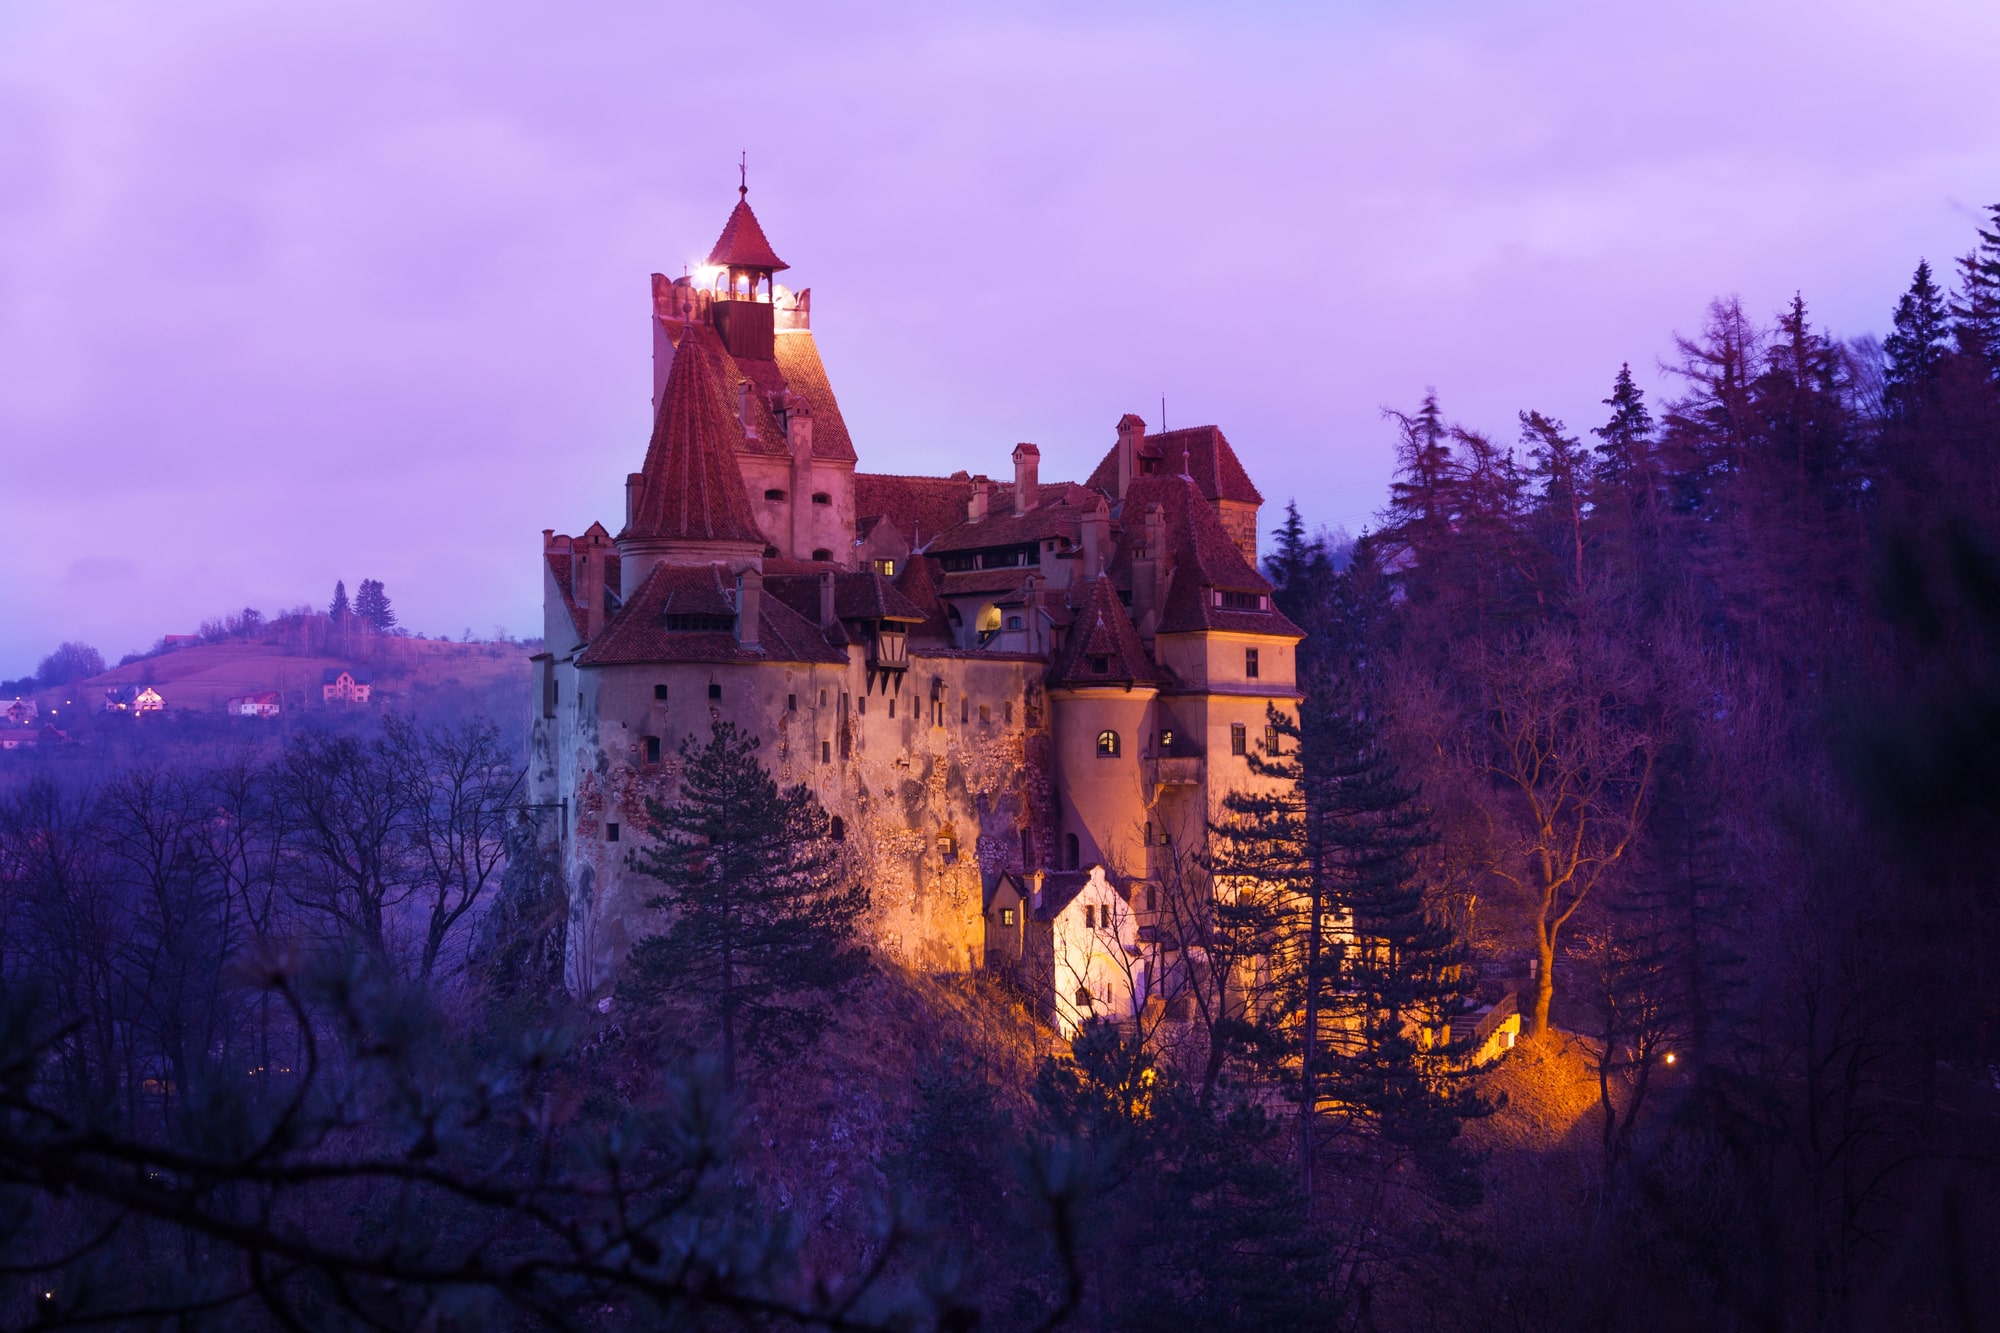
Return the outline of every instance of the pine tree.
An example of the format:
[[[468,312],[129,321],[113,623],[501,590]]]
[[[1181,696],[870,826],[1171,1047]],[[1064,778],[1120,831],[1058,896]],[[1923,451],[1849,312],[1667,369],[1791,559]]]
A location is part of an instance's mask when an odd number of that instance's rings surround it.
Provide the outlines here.
[[[1959,260],[1960,290],[1950,309],[1954,318],[1953,331],[1960,353],[1984,365],[1989,378],[2000,382],[2000,202],[1988,206],[1991,226],[1978,228],[1979,245]]]
[[[1634,383],[1628,363],[1622,363],[1611,396],[1601,402],[1613,410],[1608,421],[1590,432],[1601,441],[1595,448],[1598,459],[1593,472],[1593,480],[1601,491],[1630,495],[1635,509],[1650,508],[1655,481],[1653,451],[1654,422],[1644,402],[1643,391]]]
[[[1935,397],[1938,375],[1946,353],[1949,329],[1945,299],[1934,282],[1927,261],[1920,261],[1909,289],[1899,301],[1894,317],[1894,331],[1883,342],[1886,358],[1884,404],[1890,415],[1905,419],[1915,417]]]
[[[1540,524],[1552,553],[1567,573],[1572,594],[1581,592],[1585,585],[1585,519],[1587,507],[1588,453],[1579,440],[1566,434],[1563,422],[1532,410],[1519,413],[1522,443],[1527,447],[1531,461],[1530,475],[1541,481]]]
[[[739,1051],[786,1053],[814,1040],[830,1017],[826,1002],[854,983],[867,969],[866,953],[853,939],[870,892],[848,874],[823,807],[803,783],[781,790],[756,757],[759,740],[722,721],[704,746],[682,742],[682,787],[672,804],[646,800],[656,844],[631,855],[631,868],[660,882],[663,890],[646,905],[667,911],[670,925],[633,948],[621,994],[643,1003],[670,994],[688,997],[712,1019],[726,1084],[732,1085]]]
[[[329,618],[338,624],[353,612],[343,580],[337,580],[334,594],[328,612]]]
[[[1386,533],[1409,548],[1423,567],[1449,538],[1453,515],[1457,469],[1450,446],[1450,432],[1442,418],[1435,390],[1427,392],[1415,415],[1391,410],[1386,414],[1397,424],[1399,436],[1396,448],[1396,479],[1392,482]]]
[[[354,604],[354,610],[357,617],[377,632],[387,633],[396,626],[397,620],[382,582],[374,579],[365,579],[361,582]]]

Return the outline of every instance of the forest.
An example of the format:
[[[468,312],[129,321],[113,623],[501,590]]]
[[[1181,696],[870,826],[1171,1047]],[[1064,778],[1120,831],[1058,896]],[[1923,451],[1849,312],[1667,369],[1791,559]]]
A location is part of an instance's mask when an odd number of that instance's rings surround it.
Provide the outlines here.
[[[1166,930],[1207,960],[1174,1022],[1093,1020],[1066,1042],[993,976],[917,976],[871,956],[855,926],[868,903],[811,795],[773,782],[750,740],[725,728],[689,747],[686,790],[651,812],[660,848],[635,856],[671,926],[639,944],[615,996],[582,1007],[562,985],[566,892],[520,786],[520,722],[507,700],[102,750],[0,756],[0,1326],[208,1329],[1449,1329],[1972,1330],[2000,1327],[2000,699],[2000,203],[1946,273],[1919,263],[1882,340],[1831,338],[1801,295],[1776,313],[1717,299],[1664,365],[1673,390],[1649,403],[1628,367],[1606,366],[1602,419],[1570,424],[1529,408],[1503,436],[1453,421],[1436,392],[1383,414],[1397,474],[1376,523],[1350,539],[1291,509],[1266,549],[1277,603],[1302,630],[1299,713],[1271,713],[1273,795],[1239,797],[1166,886]],[[1477,1067],[1462,1017],[1506,995],[1521,1013],[1519,1045]]]

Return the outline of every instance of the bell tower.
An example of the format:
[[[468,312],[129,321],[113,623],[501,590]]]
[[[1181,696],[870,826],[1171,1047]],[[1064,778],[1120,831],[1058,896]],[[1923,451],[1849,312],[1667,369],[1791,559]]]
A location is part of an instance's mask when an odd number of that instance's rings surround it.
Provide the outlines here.
[[[738,201],[708,258],[706,266],[723,271],[713,295],[713,324],[732,357],[769,362],[775,359],[775,273],[789,268],[774,252],[747,201],[747,166],[743,166]]]

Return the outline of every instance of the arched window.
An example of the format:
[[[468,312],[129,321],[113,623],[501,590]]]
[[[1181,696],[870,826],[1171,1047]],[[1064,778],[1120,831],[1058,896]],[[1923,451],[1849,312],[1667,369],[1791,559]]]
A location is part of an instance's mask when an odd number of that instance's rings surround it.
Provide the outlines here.
[[[1117,758],[1120,752],[1120,742],[1118,732],[1106,729],[1098,734],[1096,744],[1097,755],[1101,758]]]
[[[980,610],[977,620],[977,628],[982,633],[989,633],[998,630],[1001,626],[1001,613],[997,605],[989,603]]]
[[[811,499],[811,504],[822,506],[831,505],[832,501],[830,494],[822,492],[812,494]]]
[[[829,562],[833,559],[831,550],[824,548],[817,548],[812,551],[811,558],[814,561],[825,561]]]
[[[786,497],[786,492],[782,489],[773,488],[765,490],[764,497],[767,501],[783,501]]]
[[[1077,835],[1071,833],[1065,835],[1065,853],[1066,869],[1073,871],[1080,869],[1080,844]]]
[[[829,828],[829,836],[832,841],[839,842],[844,841],[845,833],[844,819],[840,816],[836,815],[831,817]]]

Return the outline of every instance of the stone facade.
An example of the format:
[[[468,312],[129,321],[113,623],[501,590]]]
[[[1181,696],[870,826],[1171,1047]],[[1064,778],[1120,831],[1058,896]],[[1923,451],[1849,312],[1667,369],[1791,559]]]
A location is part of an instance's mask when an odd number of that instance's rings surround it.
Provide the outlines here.
[[[1148,985],[1143,939],[1153,885],[1172,857],[1199,851],[1228,791],[1250,785],[1271,707],[1293,707],[1295,628],[1270,605],[1270,586],[1254,567],[1259,497],[1221,431],[1209,426],[1150,436],[1130,414],[1088,483],[1042,482],[1036,445],[1015,446],[1010,483],[963,471],[942,478],[864,474],[810,332],[810,295],[777,284],[780,262],[742,197],[706,266],[681,280],[654,275],[655,423],[643,467],[627,478],[625,523],[615,537],[599,523],[574,536],[542,533],[546,652],[539,657],[529,783],[571,885],[569,982],[582,995],[605,991],[633,942],[659,925],[643,904],[653,885],[625,867],[647,835],[646,798],[671,799],[685,742],[698,747],[722,719],[759,736],[764,760],[781,783],[805,782],[830,813],[873,892],[867,935],[879,952],[932,973],[1007,966],[1039,989],[1100,990],[1099,1008],[1143,1005]],[[1099,954],[1131,959],[1120,986],[1065,962],[1085,921],[1116,923]]]

